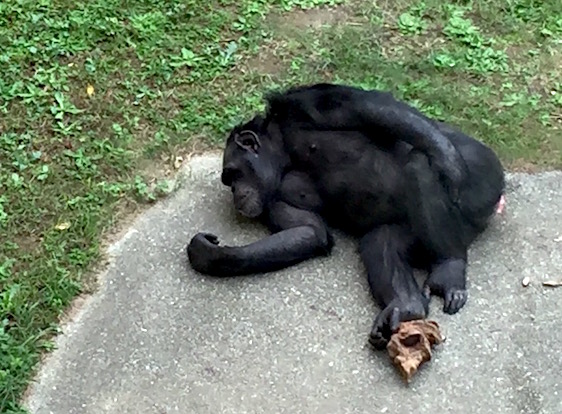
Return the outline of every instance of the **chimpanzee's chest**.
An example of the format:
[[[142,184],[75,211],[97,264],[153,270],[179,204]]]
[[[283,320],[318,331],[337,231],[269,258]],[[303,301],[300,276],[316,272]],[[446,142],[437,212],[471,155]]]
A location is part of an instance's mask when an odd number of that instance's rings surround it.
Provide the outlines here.
[[[313,132],[304,136],[289,149],[293,165],[310,179],[307,194],[318,194],[310,200],[318,200],[313,203],[315,208],[322,206],[318,210],[327,220],[332,225],[354,233],[363,233],[378,225],[395,220],[403,215],[401,204],[403,200],[404,180],[400,166],[401,161],[396,153],[376,146],[362,134],[348,133]]]

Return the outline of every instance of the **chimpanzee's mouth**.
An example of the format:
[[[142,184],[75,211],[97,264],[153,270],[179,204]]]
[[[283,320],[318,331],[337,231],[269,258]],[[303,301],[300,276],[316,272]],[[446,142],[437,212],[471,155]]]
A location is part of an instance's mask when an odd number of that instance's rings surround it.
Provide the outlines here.
[[[243,216],[249,218],[257,218],[262,212],[262,207],[260,203],[256,201],[253,197],[243,196],[235,200],[236,210]]]

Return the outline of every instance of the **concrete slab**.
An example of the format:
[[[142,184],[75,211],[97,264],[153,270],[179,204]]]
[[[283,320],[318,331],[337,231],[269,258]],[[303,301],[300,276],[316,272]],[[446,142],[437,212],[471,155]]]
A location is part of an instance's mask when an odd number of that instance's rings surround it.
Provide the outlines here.
[[[520,174],[510,175],[507,211],[471,250],[469,274],[470,301],[460,313],[452,317],[441,313],[441,300],[433,300],[430,315],[440,323],[447,340],[408,388],[403,384],[385,353],[376,353],[367,346],[367,335],[377,310],[369,295],[364,271],[357,255],[354,241],[337,234],[334,255],[269,275],[219,280],[193,273],[186,262],[185,244],[197,230],[216,232],[224,243],[247,243],[266,234],[266,229],[235,217],[230,204],[230,192],[219,183],[220,157],[211,155],[193,159],[177,193],[141,216],[123,239],[110,248],[115,261],[103,279],[101,290],[91,298],[58,340],[58,349],[47,360],[26,402],[32,414],[168,413],[507,413],[562,414],[562,335],[560,330],[562,289],[542,287],[540,281],[562,277],[562,172],[532,176]],[[531,286],[521,287],[521,278],[530,276]]]

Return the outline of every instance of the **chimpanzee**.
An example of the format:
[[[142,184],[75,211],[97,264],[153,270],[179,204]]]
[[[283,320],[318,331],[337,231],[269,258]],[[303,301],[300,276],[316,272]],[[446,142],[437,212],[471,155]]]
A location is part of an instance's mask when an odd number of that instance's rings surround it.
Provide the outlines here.
[[[431,293],[444,299],[444,313],[455,314],[467,301],[466,280],[467,248],[486,227],[504,193],[504,173],[501,163],[493,151],[482,143],[447,125],[429,118],[411,106],[394,98],[391,93],[337,84],[321,83],[289,88],[285,91],[271,92],[266,96],[267,107],[265,113],[235,127],[228,136],[223,157],[222,183],[232,189],[234,206],[241,215],[260,220],[268,226],[272,234],[246,246],[220,246],[217,236],[207,233],[194,235],[186,249],[192,267],[199,272],[220,277],[274,271],[314,257],[330,254],[334,243],[328,226],[340,229],[358,238],[360,256],[366,268],[372,295],[382,310],[375,319],[369,341],[378,349],[382,349],[400,322],[426,317]],[[413,268],[427,270],[428,276],[421,290],[413,276]]]

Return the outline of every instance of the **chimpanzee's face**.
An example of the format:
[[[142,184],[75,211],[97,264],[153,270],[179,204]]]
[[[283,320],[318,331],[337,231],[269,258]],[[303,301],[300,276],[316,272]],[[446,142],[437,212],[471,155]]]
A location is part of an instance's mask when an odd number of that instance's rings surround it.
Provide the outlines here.
[[[234,205],[239,213],[246,217],[253,218],[260,216],[263,212],[269,197],[276,189],[276,179],[279,168],[277,164],[275,155],[267,142],[268,137],[261,137],[257,134],[266,133],[258,128],[252,128],[253,124],[259,124],[259,120],[253,120],[244,127],[235,129],[229,136],[223,156],[223,168],[221,176],[222,183],[232,189]]]

